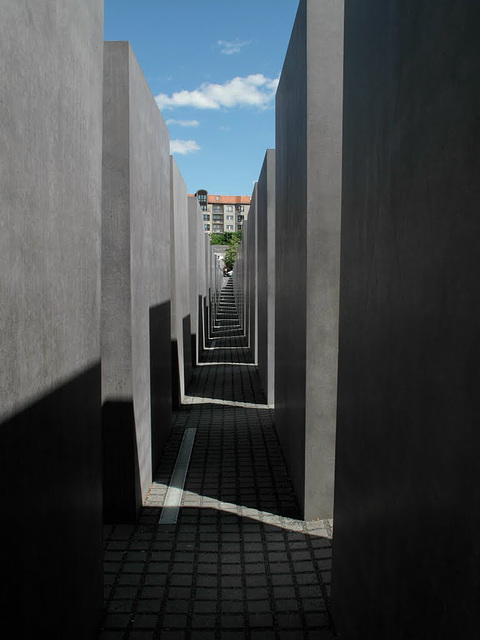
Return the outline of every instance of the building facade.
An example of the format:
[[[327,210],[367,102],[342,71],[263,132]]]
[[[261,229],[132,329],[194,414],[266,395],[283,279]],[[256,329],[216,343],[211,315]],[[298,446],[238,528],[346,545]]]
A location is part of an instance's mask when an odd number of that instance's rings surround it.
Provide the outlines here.
[[[203,217],[204,229],[206,233],[220,233],[241,231],[243,226],[244,221],[248,218],[248,214],[250,207],[250,196],[236,196],[214,195],[208,194],[207,190],[200,190],[195,193],[201,208]]]

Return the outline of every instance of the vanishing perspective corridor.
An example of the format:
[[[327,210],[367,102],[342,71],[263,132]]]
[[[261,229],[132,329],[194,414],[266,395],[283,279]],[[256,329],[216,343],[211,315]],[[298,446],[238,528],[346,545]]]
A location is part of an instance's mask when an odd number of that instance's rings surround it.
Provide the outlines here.
[[[255,366],[239,326],[230,278],[222,292],[213,334],[202,362],[195,370],[185,403],[174,416],[170,439],[137,526],[116,525],[105,527],[105,617],[99,639],[104,640],[249,638],[254,639],[334,639],[328,602],[331,574],[331,523],[327,521],[305,522],[301,520],[273,423],[273,412],[266,404]]]

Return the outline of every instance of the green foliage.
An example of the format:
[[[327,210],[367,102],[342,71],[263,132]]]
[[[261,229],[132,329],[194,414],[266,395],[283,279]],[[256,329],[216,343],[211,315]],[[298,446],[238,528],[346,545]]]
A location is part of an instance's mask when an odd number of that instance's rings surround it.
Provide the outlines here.
[[[232,270],[237,257],[239,242],[236,242],[229,245],[228,249],[226,251],[224,259],[225,265],[227,267],[228,271]]]
[[[227,268],[230,271],[235,263],[238,251],[238,247],[242,237],[242,231],[238,231],[236,232],[230,232],[211,234],[210,239],[211,244],[222,245],[228,245],[225,255],[224,261]]]
[[[241,240],[242,234],[241,230],[236,232],[212,233],[210,236],[210,243],[213,245],[229,245],[233,242],[238,244]]]

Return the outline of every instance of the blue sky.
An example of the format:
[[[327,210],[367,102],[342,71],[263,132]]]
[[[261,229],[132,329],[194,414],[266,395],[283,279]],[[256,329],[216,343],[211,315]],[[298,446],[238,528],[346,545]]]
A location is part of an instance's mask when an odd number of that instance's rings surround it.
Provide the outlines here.
[[[213,194],[250,195],[260,172],[266,149],[275,147],[275,125],[274,98],[276,83],[281,71],[299,0],[104,0],[104,39],[129,41],[170,131],[173,154],[191,193],[203,187]]]

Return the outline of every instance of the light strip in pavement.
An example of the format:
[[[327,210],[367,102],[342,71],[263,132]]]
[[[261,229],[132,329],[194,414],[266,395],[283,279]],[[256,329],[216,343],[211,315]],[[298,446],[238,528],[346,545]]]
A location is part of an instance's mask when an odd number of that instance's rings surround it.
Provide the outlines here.
[[[175,465],[167,492],[165,498],[161,514],[159,520],[159,524],[175,524],[177,520],[190,459],[197,428],[187,428],[184,433]]]

